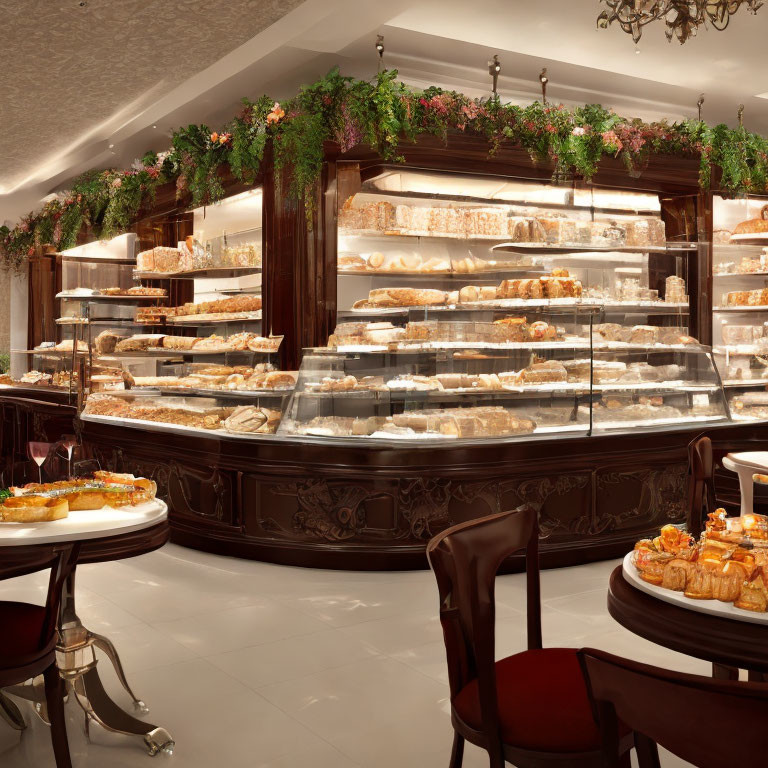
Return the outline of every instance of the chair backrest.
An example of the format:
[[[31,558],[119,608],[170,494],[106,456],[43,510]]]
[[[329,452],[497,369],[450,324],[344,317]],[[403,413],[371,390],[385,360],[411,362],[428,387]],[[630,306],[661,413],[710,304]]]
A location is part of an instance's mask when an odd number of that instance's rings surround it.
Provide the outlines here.
[[[502,562],[510,555],[525,550],[527,578],[527,627],[529,648],[542,648],[538,551],[538,518],[536,510],[528,504],[517,509],[462,523],[446,530],[432,539],[427,546],[427,554],[438,584],[440,600],[440,616],[446,647],[451,697],[455,697],[466,684],[477,678],[483,727],[488,743],[500,743],[500,734],[495,673],[495,579]]]
[[[689,479],[687,521],[688,531],[697,539],[703,529],[703,524],[707,513],[715,510],[717,505],[714,482],[714,467],[712,445],[710,438],[703,436],[691,442],[688,447],[689,461]]]
[[[719,680],[662,669],[628,660],[597,650],[586,648],[578,652],[603,738],[605,765],[619,768],[618,721],[622,721],[632,730],[642,734],[679,757],[701,768],[759,764],[765,751],[765,736],[762,724],[768,721],[768,687],[764,684]]]
[[[30,557],[27,547],[9,547],[3,555],[2,579],[5,579],[40,571],[50,569],[50,574],[46,599],[44,620],[41,628],[40,649],[50,646],[56,632],[64,585],[74,569],[79,553],[80,545],[76,542],[66,542],[59,544],[42,545],[36,547],[35,556]],[[4,660],[0,658],[0,669],[2,669]],[[18,548],[18,558],[14,557]],[[13,632],[12,626],[8,631]]]

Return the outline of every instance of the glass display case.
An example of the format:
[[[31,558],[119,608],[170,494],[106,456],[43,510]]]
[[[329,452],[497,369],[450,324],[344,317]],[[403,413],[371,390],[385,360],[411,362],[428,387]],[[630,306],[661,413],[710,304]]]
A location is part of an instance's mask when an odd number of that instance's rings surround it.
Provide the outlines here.
[[[339,324],[326,349],[308,350],[303,359],[296,388],[277,434],[386,440],[523,438],[554,434],[588,434],[628,429],[660,429],[728,420],[721,384],[709,350],[686,335],[684,328],[668,327],[660,334],[641,328],[601,322],[603,316],[594,309],[573,309],[567,312],[550,312],[550,321],[504,316],[489,320],[437,321],[429,319],[410,320],[401,328],[381,321]]]
[[[713,241],[713,346],[716,361],[730,405],[732,415],[735,420],[763,420],[768,418],[768,299],[768,219],[768,198],[726,199],[715,196],[713,203],[714,236]]]
[[[91,325],[93,335],[89,338],[90,360],[105,373],[91,376],[89,395],[82,415],[83,419],[119,422],[159,430],[203,431],[211,433],[254,436],[274,433],[282,412],[282,403],[295,384],[296,374],[279,370],[279,349],[282,338],[262,334],[261,259],[261,190],[253,190],[192,212],[195,233],[173,247],[156,247],[139,254],[131,278],[144,284],[164,279],[175,296],[174,281],[184,281],[193,300],[174,307],[158,302],[137,305],[124,325]]]
[[[667,242],[659,195],[593,187],[555,186],[547,183],[392,168],[360,183],[360,190],[342,203],[338,216],[337,326],[326,350],[310,350],[302,363],[296,390],[280,428],[279,434],[390,439],[431,439],[538,436],[548,433],[591,433],[642,428],[659,429],[727,420],[728,413],[712,353],[690,334],[688,291],[689,263],[699,257],[699,243]]]

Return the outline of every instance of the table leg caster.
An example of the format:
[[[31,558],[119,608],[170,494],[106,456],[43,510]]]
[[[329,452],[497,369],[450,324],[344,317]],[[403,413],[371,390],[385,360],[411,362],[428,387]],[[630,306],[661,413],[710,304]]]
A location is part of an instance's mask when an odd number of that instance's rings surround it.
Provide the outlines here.
[[[168,732],[163,728],[156,728],[145,735],[144,740],[148,748],[149,755],[154,756],[162,752],[169,755],[173,754],[175,743]]]

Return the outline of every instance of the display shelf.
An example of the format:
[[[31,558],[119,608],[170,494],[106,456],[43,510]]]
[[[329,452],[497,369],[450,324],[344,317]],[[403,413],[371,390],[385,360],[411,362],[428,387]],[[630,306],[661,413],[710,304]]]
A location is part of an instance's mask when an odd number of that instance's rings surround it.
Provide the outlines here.
[[[511,252],[566,255],[570,253],[578,253],[581,258],[586,253],[604,254],[609,253],[665,253],[670,251],[681,252],[696,250],[702,243],[684,242],[676,242],[663,245],[644,245],[630,246],[624,245],[608,246],[585,244],[559,244],[535,242],[510,242],[508,236],[488,235],[479,234],[468,236],[462,234],[397,231],[357,230],[340,227],[338,233],[340,238],[355,239],[376,239],[414,241],[426,240],[430,242],[443,241],[474,243],[494,243],[493,249]]]
[[[132,351],[114,352],[101,355],[94,353],[93,358],[105,361],[118,361],[124,359],[139,358],[143,357],[160,359],[169,358],[180,358],[204,356],[231,355],[273,355],[278,353],[274,350],[236,350],[232,349],[226,350],[177,350],[160,348]]]
[[[57,350],[52,348],[50,349],[42,349],[24,350],[12,349],[10,353],[56,357],[71,357],[73,354],[73,350]],[[80,350],[74,353],[78,356],[86,356],[90,353],[84,350]]]
[[[761,271],[757,272],[743,272],[713,273],[713,279],[733,278],[756,277],[761,277],[765,278],[768,277],[768,271]]]
[[[728,388],[760,388],[760,387],[768,389],[768,378],[763,379],[739,379],[723,380],[722,383],[723,387]]]
[[[576,338],[559,341],[494,343],[490,342],[426,342],[414,346],[403,342],[396,342],[392,344],[368,344],[340,345],[335,348],[314,348],[307,350],[313,354],[323,354],[328,355],[353,353],[378,353],[407,354],[442,351],[456,351],[478,349],[497,351],[512,350],[555,350],[592,349],[597,352],[622,352],[629,351],[665,353],[674,352],[700,353],[709,349],[699,344],[645,344],[615,341],[590,343],[589,339]]]
[[[256,439],[281,439],[273,433],[267,434],[250,433],[246,434],[230,432],[224,429],[206,429],[181,425],[168,422],[161,422],[112,416],[81,413],[78,417],[84,421],[89,421],[98,423],[115,424],[127,427],[139,428],[151,431],[175,433],[185,435],[193,435],[217,438],[242,438],[251,440]],[[112,395],[115,393],[107,393]]]
[[[768,305],[759,305],[755,306],[743,305],[736,305],[732,306],[713,306],[713,312],[722,313],[732,313],[755,312],[768,312]]]
[[[201,278],[229,278],[252,274],[258,274],[262,272],[262,266],[241,266],[239,267],[232,266],[228,267],[213,267],[174,272],[158,272],[134,270],[133,275],[137,279],[170,279]]]
[[[62,261],[72,262],[74,263],[81,262],[101,264],[107,264],[124,266],[127,265],[136,265],[136,257],[128,258],[115,258],[103,256],[80,256],[64,254],[61,254]]]
[[[171,325],[183,325],[187,326],[217,324],[248,321],[262,321],[262,310],[255,311],[234,313],[227,313],[227,317],[199,315],[194,315],[171,317],[165,317],[165,323]]]
[[[448,270],[433,271],[403,270],[349,269],[338,268],[338,277],[363,277],[386,278],[390,280],[397,280],[404,278],[411,280],[432,280],[436,278],[449,279],[453,281],[462,279],[470,282],[473,278],[480,279],[494,276],[498,277],[517,272],[524,272],[528,274],[546,274],[546,268],[540,265],[519,265],[512,264],[488,269],[479,269],[472,272]]]
[[[370,399],[387,399],[394,402],[426,400],[458,400],[477,395],[490,395],[496,397],[513,396],[568,395],[587,396],[591,394],[616,393],[628,394],[653,392],[658,393],[709,393],[719,391],[720,387],[716,384],[704,384],[681,382],[645,382],[628,384],[594,384],[591,388],[587,382],[554,382],[522,385],[502,384],[501,388],[479,387],[456,388],[440,390],[434,389],[413,389],[403,386],[389,386],[389,382],[378,388],[337,391],[303,390],[300,394],[301,398],[336,399],[340,396],[361,400]]]
[[[290,394],[294,389],[265,389],[243,390],[216,389],[185,387],[139,387],[133,386],[128,390],[119,390],[107,392],[111,396],[136,396],[155,397],[164,395],[171,396],[211,397],[241,399],[251,401],[255,398],[269,398],[280,399]]]
[[[614,310],[629,313],[644,312],[648,314],[662,315],[667,314],[675,315],[688,313],[689,305],[684,303],[607,301],[584,299],[561,298],[563,299],[501,299],[460,303],[447,305],[418,305],[398,307],[355,307],[337,312],[339,316],[387,316],[408,315],[414,312],[432,313],[518,310],[552,310],[573,309],[597,312],[601,310]],[[768,306],[762,308],[768,310]]]
[[[119,295],[104,295],[100,294],[88,295],[76,294],[74,295],[63,292],[56,294],[55,298],[61,300],[85,302],[103,302],[103,301],[128,303],[133,302],[158,301],[167,300],[167,295],[160,296],[132,295],[123,294]]]
[[[713,353],[718,354],[745,355],[768,356],[768,348],[749,345],[740,345],[721,345],[713,347]]]
[[[670,418],[664,418],[629,421],[631,420],[603,421],[598,419],[593,421],[592,432],[625,430],[654,427],[681,427],[699,424],[728,423],[728,417],[713,415],[711,416],[685,416]]]

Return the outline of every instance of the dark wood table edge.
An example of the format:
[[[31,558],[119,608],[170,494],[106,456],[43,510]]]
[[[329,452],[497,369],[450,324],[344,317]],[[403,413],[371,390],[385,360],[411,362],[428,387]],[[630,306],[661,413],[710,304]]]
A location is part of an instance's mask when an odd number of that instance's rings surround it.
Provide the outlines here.
[[[618,565],[611,574],[607,600],[608,611],[612,618],[633,634],[674,651],[716,664],[768,673],[768,624],[764,625],[720,617],[691,610],[665,602],[639,590],[628,582],[624,576],[622,565]]]

